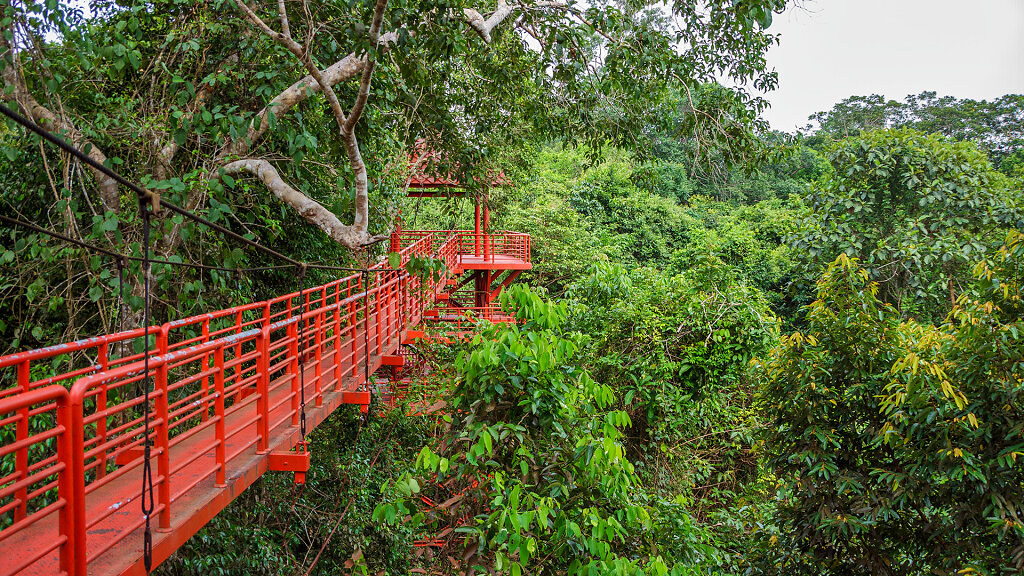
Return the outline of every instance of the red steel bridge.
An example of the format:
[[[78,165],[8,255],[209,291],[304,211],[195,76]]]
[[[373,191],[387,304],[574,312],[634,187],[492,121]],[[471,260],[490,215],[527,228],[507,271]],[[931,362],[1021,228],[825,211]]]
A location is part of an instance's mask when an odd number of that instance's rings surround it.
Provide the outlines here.
[[[416,328],[424,322],[451,320],[464,322],[467,316],[503,320],[492,305],[500,291],[531,265],[530,236],[512,232],[484,232],[478,203],[475,231],[400,231],[392,234],[391,249],[400,254],[403,266],[392,270],[385,263],[314,288],[150,327],[156,343],[147,361],[152,384],[148,411],[141,392],[147,382],[143,355],[132,347],[142,342],[142,328],[0,357],[0,576],[15,574],[119,575],[144,573],[142,502],[143,443],[151,442],[150,465],[153,477],[153,564],[160,563],[264,473],[275,470],[304,471],[310,454],[294,448],[301,443],[300,411],[312,429],[343,404],[369,405],[374,371],[402,364],[401,345],[423,335]],[[446,269],[439,279],[411,275],[401,269],[411,257],[441,259]]]

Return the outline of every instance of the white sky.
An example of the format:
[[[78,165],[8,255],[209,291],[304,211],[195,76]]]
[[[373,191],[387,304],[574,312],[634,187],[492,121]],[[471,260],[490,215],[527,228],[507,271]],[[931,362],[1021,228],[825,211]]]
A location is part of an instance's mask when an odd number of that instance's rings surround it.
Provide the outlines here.
[[[907,95],[929,90],[959,98],[992,99],[1008,93],[1024,93],[1024,0],[802,0],[801,6],[776,16],[769,31],[781,34],[780,44],[770,50],[767,62],[779,72],[779,88],[766,96],[773,106],[763,114],[775,129],[790,132],[807,124],[808,115],[828,109],[841,100],[852,95],[880,94],[900,101]]]

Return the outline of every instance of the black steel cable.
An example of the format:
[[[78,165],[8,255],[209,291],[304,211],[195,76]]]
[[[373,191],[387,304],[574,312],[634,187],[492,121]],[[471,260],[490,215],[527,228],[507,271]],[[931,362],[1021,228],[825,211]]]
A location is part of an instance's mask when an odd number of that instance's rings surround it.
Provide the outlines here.
[[[332,271],[353,272],[363,272],[367,269],[303,263],[256,267],[230,268],[209,265],[150,258],[151,263],[193,268],[197,269],[230,272],[244,272],[267,271],[301,267]],[[131,256],[97,246],[47,229],[23,220],[6,216],[0,214],[0,220],[15,226],[19,226],[89,250],[100,253],[119,260],[144,261],[141,257]],[[380,271],[404,271],[401,269],[381,268]]]
[[[117,308],[118,306],[119,332],[124,333],[125,310],[124,295],[124,275],[125,261],[117,258],[116,263],[118,278],[118,283],[119,291]],[[120,344],[120,356],[125,357],[125,344],[123,340]]]
[[[152,542],[151,515],[156,506],[153,491],[153,481],[151,461],[150,422],[150,374],[149,370],[150,278],[149,250],[150,246],[150,210],[140,198],[140,210],[143,221],[143,255],[144,261],[142,271],[144,278],[144,318],[143,322],[144,334],[144,454],[141,502],[142,512],[145,518],[145,525],[143,539],[143,556],[144,564],[147,574],[152,570]]]

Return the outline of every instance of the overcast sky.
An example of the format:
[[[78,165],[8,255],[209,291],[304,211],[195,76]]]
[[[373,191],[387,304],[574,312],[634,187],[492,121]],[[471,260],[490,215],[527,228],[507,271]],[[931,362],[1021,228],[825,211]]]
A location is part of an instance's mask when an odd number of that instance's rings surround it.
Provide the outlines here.
[[[773,105],[764,115],[776,130],[791,131],[806,124],[808,116],[852,95],[880,94],[895,100],[927,90],[960,98],[991,99],[1009,93],[1024,93],[1024,0],[804,0],[801,6],[776,17],[770,30],[781,35],[781,43],[769,52],[768,61],[779,72],[779,88],[766,96]]]

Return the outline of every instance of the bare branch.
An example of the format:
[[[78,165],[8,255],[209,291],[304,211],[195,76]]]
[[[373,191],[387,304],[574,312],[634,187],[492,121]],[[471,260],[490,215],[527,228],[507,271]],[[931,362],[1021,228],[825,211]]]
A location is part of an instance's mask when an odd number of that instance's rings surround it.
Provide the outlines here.
[[[320,83],[309,74],[293,84],[278,95],[259,112],[248,132],[247,137],[248,142],[237,141],[231,144],[222,155],[246,155],[256,141],[265,135],[270,125],[269,117],[271,113],[275,116],[281,116],[306,99],[312,94],[322,91]],[[366,60],[357,56],[353,53],[346,56],[322,71],[321,77],[325,83],[331,86],[353,79],[360,73],[365,65]]]
[[[289,35],[274,31],[241,0],[235,3],[240,8],[248,20],[267,35],[275,40],[295,56],[304,66],[312,77],[320,86],[329,103],[331,109],[339,126],[339,130],[344,131],[345,119],[345,114],[331,84],[325,81],[319,69],[312,61],[308,52]]]
[[[287,37],[291,37],[288,19],[284,0],[278,0],[278,8],[283,34]]]

